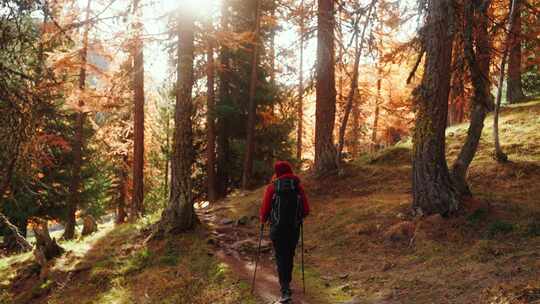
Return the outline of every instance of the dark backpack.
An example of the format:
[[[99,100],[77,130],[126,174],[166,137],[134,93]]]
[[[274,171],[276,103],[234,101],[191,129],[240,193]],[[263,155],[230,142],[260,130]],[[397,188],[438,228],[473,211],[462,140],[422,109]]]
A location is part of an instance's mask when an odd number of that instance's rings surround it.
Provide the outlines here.
[[[303,208],[302,197],[299,188],[299,180],[292,178],[288,178],[286,179],[278,179],[274,181],[274,195],[272,201],[270,217],[271,223],[271,227],[274,232],[285,231],[289,231],[293,229],[298,229],[303,220]]]

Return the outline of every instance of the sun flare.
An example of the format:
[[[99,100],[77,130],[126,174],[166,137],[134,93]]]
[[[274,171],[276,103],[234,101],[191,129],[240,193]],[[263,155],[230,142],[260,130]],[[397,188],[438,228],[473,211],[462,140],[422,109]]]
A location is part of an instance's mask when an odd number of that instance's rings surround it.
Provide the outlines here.
[[[210,15],[220,6],[221,0],[183,0],[179,1],[173,0],[161,0],[162,5],[169,10],[173,10],[177,9],[186,10],[193,14],[202,15],[206,16]]]

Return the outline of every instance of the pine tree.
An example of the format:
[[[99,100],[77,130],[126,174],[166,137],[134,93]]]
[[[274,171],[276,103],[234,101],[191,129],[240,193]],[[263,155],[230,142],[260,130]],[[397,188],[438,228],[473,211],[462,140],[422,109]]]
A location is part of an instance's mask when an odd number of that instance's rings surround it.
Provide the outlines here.
[[[466,181],[467,170],[477,151],[484,124],[484,120],[488,112],[493,109],[493,101],[490,95],[489,67],[490,65],[490,44],[488,30],[488,11],[492,0],[485,0],[479,3],[469,2],[465,4],[465,24],[464,37],[465,55],[472,79],[474,94],[472,99],[471,116],[469,128],[465,142],[458,157],[452,167],[452,178],[455,187],[460,195],[471,195],[471,192]],[[473,24],[476,24],[476,29],[473,29]],[[477,46],[475,52],[473,45]]]
[[[160,227],[163,232],[181,232],[192,228],[195,224],[196,217],[194,212],[193,203],[193,186],[191,177],[194,158],[192,126],[192,115],[193,111],[192,98],[192,90],[194,79],[193,63],[194,59],[194,32],[195,30],[194,21],[190,15],[181,12],[178,20],[177,29],[178,39],[177,54],[178,52],[176,93],[175,122],[173,141],[171,193],[168,204],[162,215]]]
[[[141,15],[140,0],[134,0],[133,5],[133,13],[135,20],[133,26],[134,34],[132,54],[133,62],[133,76],[134,129],[133,138],[134,136],[133,149],[133,182],[130,220],[133,221],[144,213],[144,135],[144,70],[143,55],[142,28]]]
[[[68,206],[66,223],[63,238],[68,240],[73,239],[75,234],[76,216],[77,205],[80,203],[81,179],[81,168],[83,160],[82,156],[85,138],[84,137],[84,127],[86,115],[83,111],[84,101],[80,98],[78,104],[80,108],[76,116],[76,129],[73,148],[73,158],[72,181],[70,187],[70,195]],[[87,73],[86,69],[88,52],[88,38],[90,27],[89,18],[90,20],[90,14],[91,0],[87,0],[85,23],[83,35],[82,48],[80,51],[81,65],[79,73],[79,90],[84,91],[86,87],[86,79]]]
[[[452,60],[452,50],[453,34],[451,30],[451,9],[452,1],[446,0],[428,0],[427,5],[427,11],[426,24],[423,29],[422,41],[426,54],[424,66],[424,73],[420,84],[414,92],[414,101],[416,118],[413,139],[413,179],[412,183],[413,193],[413,210],[422,214],[432,214],[436,213],[447,215],[458,210],[460,203],[451,181],[445,157],[445,131],[447,123],[448,101],[450,86],[450,75],[449,71]]]
[[[333,139],[333,132],[335,123],[336,103],[335,72],[334,35],[335,20],[334,19],[334,0],[318,0],[317,39],[317,68],[316,91],[316,111],[315,134],[315,161],[314,165],[316,174],[321,175],[335,171],[337,167],[336,151]]]

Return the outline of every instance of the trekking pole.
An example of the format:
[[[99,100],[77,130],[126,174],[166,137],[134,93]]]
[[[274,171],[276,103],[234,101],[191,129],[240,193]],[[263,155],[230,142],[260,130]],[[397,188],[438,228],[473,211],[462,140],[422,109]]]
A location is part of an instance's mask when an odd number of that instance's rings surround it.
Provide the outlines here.
[[[301,231],[301,251],[302,249],[301,256],[301,266],[302,274],[303,290],[304,295],[306,292],[305,282],[304,263],[304,246],[303,227],[303,222],[302,222],[300,227]]]
[[[253,294],[255,286],[256,275],[259,257],[260,253],[261,245],[264,229],[264,223],[261,223],[260,230],[260,234],[258,246],[257,253],[255,257],[255,267],[252,282],[251,290],[251,294]]]

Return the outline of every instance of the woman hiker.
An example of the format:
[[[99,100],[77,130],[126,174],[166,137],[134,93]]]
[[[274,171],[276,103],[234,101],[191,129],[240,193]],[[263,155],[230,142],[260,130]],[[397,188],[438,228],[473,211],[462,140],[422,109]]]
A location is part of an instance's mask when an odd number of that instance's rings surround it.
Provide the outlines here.
[[[292,277],[293,263],[296,247],[299,240],[300,230],[303,220],[309,213],[309,204],[303,188],[298,177],[294,175],[290,164],[285,161],[277,161],[274,166],[275,175],[271,184],[267,186],[262,205],[260,209],[260,220],[262,224],[269,220],[270,222],[270,236],[274,249],[280,286],[281,296],[280,302],[285,303],[291,300],[292,292],[290,286]]]

